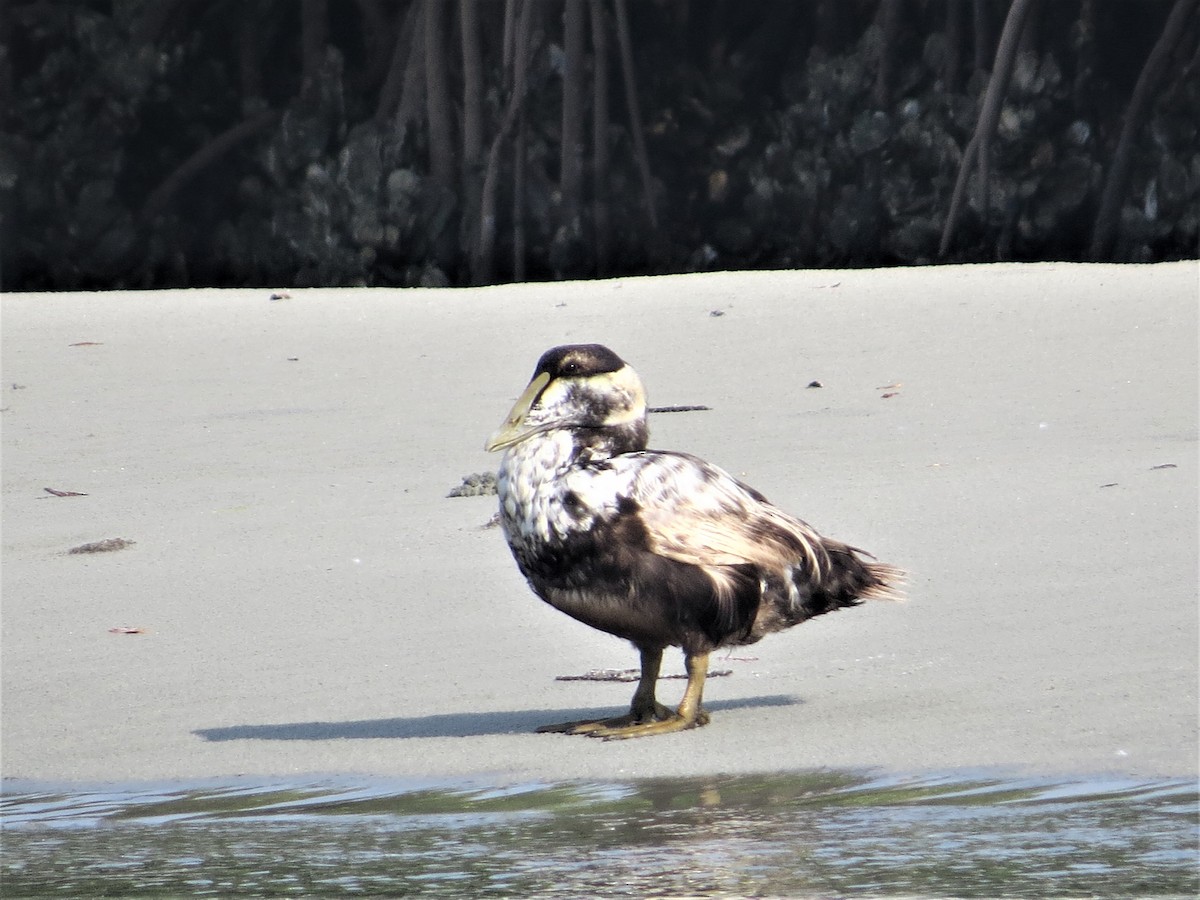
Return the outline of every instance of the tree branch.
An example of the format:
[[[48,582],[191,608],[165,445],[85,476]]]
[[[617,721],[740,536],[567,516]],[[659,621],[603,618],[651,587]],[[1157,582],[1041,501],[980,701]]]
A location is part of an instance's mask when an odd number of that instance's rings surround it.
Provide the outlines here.
[[[1099,260],[1109,256],[1116,239],[1121,204],[1125,193],[1132,161],[1135,137],[1151,105],[1155,92],[1173,53],[1183,35],[1188,18],[1196,10],[1197,0],[1177,0],[1169,14],[1159,37],[1140,73],[1125,114],[1125,119],[1109,173],[1104,186],[1089,251],[1092,259]]]
[[[892,93],[892,85],[896,60],[896,46],[903,16],[903,0],[881,0],[881,5],[877,15],[881,33],[880,51],[877,74],[874,90],[875,105],[880,109],[886,109],[890,102]]]
[[[939,248],[939,256],[945,256],[957,225],[968,180],[977,159],[982,159],[984,171],[991,141],[997,125],[1011,76],[1021,35],[1028,13],[1037,0],[1012,0],[997,49],[992,73],[987,86],[981,111],[972,137],[964,150]]]
[[[609,261],[609,223],[606,182],[609,163],[608,33],[602,0],[590,0],[591,25],[594,63],[593,128],[593,229],[595,247],[596,275],[602,277],[607,274]]]
[[[583,167],[584,118],[583,114],[585,35],[585,0],[565,0],[563,19],[564,23],[564,64],[561,113],[560,180],[563,224],[571,229],[578,221],[582,199]]]
[[[454,185],[455,156],[452,133],[452,110],[448,82],[446,59],[446,15],[448,11],[448,0],[425,0],[425,46],[426,110],[429,129],[429,153],[431,174],[435,180],[448,188]]]
[[[630,123],[631,136],[633,140],[637,165],[641,177],[647,211],[651,226],[656,230],[658,226],[653,193],[653,188],[644,136],[641,125],[641,117],[639,107],[629,22],[626,0],[615,0],[617,30],[623,78]]]
[[[516,16],[517,22],[511,26],[514,34],[513,65],[513,85],[500,128],[494,138],[489,153],[481,197],[479,237],[472,254],[471,267],[473,284],[489,283],[494,278],[494,252],[497,227],[496,214],[499,163],[503,145],[512,132],[523,104],[526,88],[526,72],[532,7],[535,0],[513,0],[508,7],[508,14]]]
[[[483,129],[482,98],[483,94],[482,56],[479,32],[477,0],[459,0],[463,83],[463,158],[464,168],[469,170],[478,165],[482,157]]]
[[[423,2],[414,2],[409,8],[394,44],[388,72],[381,90],[374,117],[377,123],[382,123],[395,113],[397,127],[404,127],[415,115],[417,95],[423,91],[422,77],[424,68]]]
[[[140,217],[143,222],[149,222],[162,213],[178,190],[191,179],[208,166],[212,164],[238,144],[270,126],[279,118],[275,110],[265,110],[236,124],[201,147],[176,168],[149,194],[140,211]]]
[[[302,77],[306,81],[318,76],[325,57],[325,47],[327,42],[328,24],[328,12],[325,0],[302,0],[301,16]]]

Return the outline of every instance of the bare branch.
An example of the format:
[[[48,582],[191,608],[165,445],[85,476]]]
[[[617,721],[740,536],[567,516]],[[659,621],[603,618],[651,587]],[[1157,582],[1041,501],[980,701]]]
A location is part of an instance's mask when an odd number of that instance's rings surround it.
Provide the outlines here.
[[[479,32],[477,0],[459,0],[463,82],[463,162],[465,168],[471,169],[478,165],[482,157],[483,129],[482,99],[483,95],[482,55]]]
[[[435,180],[448,187],[454,185],[455,155],[452,134],[452,108],[449,91],[446,52],[446,37],[448,4],[447,0],[425,0],[424,32],[425,42],[426,111],[429,129],[429,153],[431,174]]]
[[[638,100],[629,22],[626,0],[615,0],[617,31],[628,112],[630,120],[630,129],[635,149],[636,160],[643,187],[645,202],[650,223],[656,230],[658,226],[653,193],[653,188],[644,136],[641,125],[641,118]]]
[[[150,222],[164,211],[176,192],[188,181],[243,141],[265,129],[277,120],[279,114],[273,110],[265,110],[236,124],[201,147],[176,168],[149,194],[140,211],[140,217],[143,222]]]
[[[608,30],[603,7],[603,0],[590,0],[591,24],[594,62],[593,127],[593,227],[595,245],[596,275],[602,277],[607,274],[609,262],[609,222],[606,184],[609,162],[608,35]]]
[[[583,110],[586,0],[565,0],[564,15],[564,70],[563,74],[560,184],[564,225],[571,227],[578,221],[582,201],[584,124]]]
[[[874,99],[876,106],[883,110],[891,100],[893,75],[895,67],[896,53],[896,45],[903,15],[903,0],[882,0],[878,13],[881,35],[881,42],[876,81],[874,88]]]
[[[328,13],[326,0],[302,0],[301,9],[301,29],[302,75],[305,81],[317,77],[324,61],[328,30]]]
[[[943,67],[942,77],[945,90],[949,93],[957,92],[961,65],[964,28],[964,6],[961,0],[950,0],[947,4],[945,35],[946,54]]]
[[[377,123],[381,123],[395,113],[397,127],[403,127],[415,116],[417,95],[423,93],[424,47],[423,3],[415,2],[410,6],[394,44],[388,73],[382,86],[374,117]]]
[[[1135,137],[1151,105],[1155,93],[1173,53],[1184,33],[1188,18],[1196,10],[1197,0],[1177,0],[1168,16],[1162,32],[1143,66],[1129,103],[1121,133],[1104,187],[1090,245],[1090,254],[1093,259],[1103,259],[1109,255],[1115,242],[1122,200],[1125,193],[1132,161]]]
[[[988,10],[990,3],[986,0],[973,0],[974,61],[974,70],[979,71],[986,71],[988,61],[988,52],[991,45],[991,29]]]
[[[512,27],[514,35],[513,84],[501,125],[493,140],[490,150],[481,194],[479,237],[472,254],[471,267],[473,284],[489,283],[494,278],[494,254],[497,225],[496,212],[499,163],[503,144],[512,133],[524,101],[533,0],[514,0],[508,9],[518,19]]]
[[[985,173],[990,142],[997,125],[1011,76],[1021,35],[1029,12],[1037,0],[1012,0],[997,49],[992,74],[985,93],[983,104],[974,133],[963,154],[939,248],[939,256],[944,256],[949,248],[960,214],[966,186],[977,159],[982,160],[981,171]]]

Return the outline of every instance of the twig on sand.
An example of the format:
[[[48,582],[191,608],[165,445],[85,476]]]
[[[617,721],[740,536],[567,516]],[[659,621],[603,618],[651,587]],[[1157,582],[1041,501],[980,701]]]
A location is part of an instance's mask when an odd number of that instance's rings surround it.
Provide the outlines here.
[[[640,669],[632,669],[604,669],[590,670],[582,674],[574,675],[560,675],[554,677],[556,681],[591,681],[614,682],[636,682],[640,676]],[[728,676],[732,674],[732,669],[711,669],[707,674],[708,678]],[[687,674],[664,674],[659,676],[660,680],[673,679],[683,680],[687,678]]]
[[[66,552],[70,554],[87,554],[117,551],[133,545],[134,541],[122,538],[111,538],[75,546]]]

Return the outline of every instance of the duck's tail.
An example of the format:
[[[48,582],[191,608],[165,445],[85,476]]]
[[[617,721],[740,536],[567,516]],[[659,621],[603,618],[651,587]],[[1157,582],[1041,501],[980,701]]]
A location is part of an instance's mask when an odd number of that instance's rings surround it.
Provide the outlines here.
[[[799,600],[798,621],[839,609],[858,605],[865,600],[899,600],[903,598],[902,585],[905,579],[905,572],[897,566],[876,561],[871,555],[857,548],[825,538],[824,543],[828,562],[824,570],[815,579],[810,572],[795,570],[793,580]]]

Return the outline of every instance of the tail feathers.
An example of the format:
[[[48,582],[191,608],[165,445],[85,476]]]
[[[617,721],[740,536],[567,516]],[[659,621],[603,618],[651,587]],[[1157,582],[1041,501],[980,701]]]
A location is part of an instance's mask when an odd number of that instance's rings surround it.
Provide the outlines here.
[[[839,609],[858,605],[865,600],[900,600],[903,595],[901,588],[904,578],[904,571],[893,565],[874,561],[865,552],[846,545],[830,542],[826,546],[829,556],[829,567],[816,580],[808,572],[798,569],[793,572],[793,580],[798,596],[798,621]]]
[[[774,576],[766,575],[761,581],[762,599],[750,629],[740,642],[753,643],[768,634],[789,628],[809,619],[840,609],[859,605],[865,600],[903,600],[902,585],[905,579],[905,571],[893,565],[874,561],[869,554],[847,545],[829,541],[823,546],[827,553],[827,563],[818,574],[801,562]]]
[[[871,600],[902,601],[905,597],[903,587],[908,577],[904,570],[894,565],[872,561],[865,564],[872,582],[861,591],[860,599]]]

